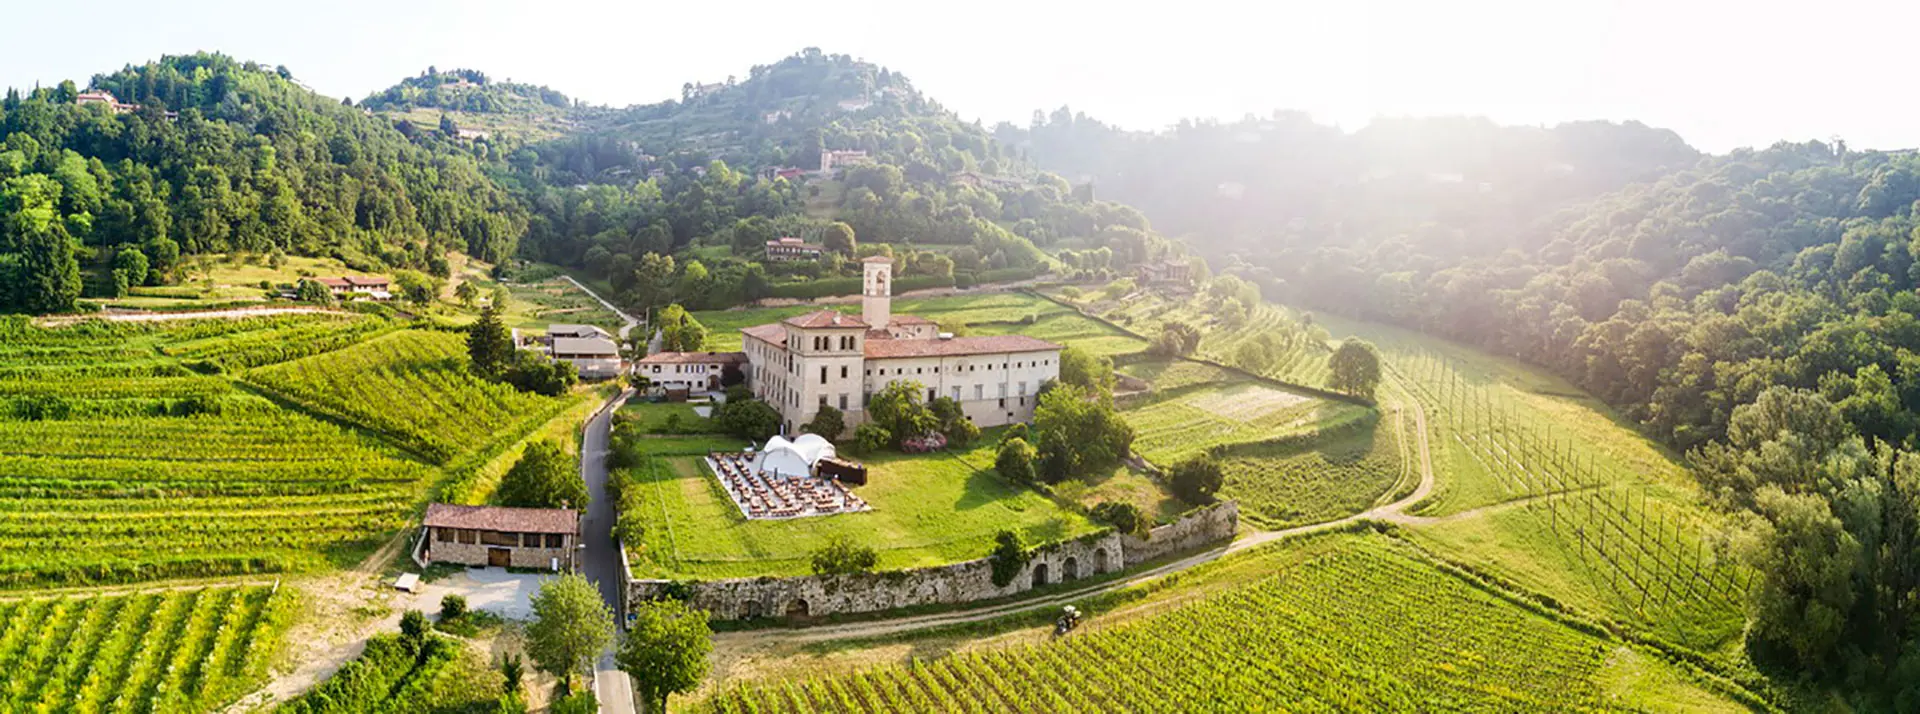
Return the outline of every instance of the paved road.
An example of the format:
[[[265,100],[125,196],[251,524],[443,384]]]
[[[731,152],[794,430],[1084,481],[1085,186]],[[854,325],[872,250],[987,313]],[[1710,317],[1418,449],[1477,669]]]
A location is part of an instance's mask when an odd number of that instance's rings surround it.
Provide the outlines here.
[[[591,289],[571,276],[562,274],[562,277],[586,293],[622,319],[624,323],[619,332],[619,336],[624,342],[632,328],[639,324],[639,320],[621,310],[610,302],[600,296]]]
[[[607,458],[610,442],[611,416],[632,392],[627,391],[614,398],[590,419],[585,428],[581,450],[581,470],[591,498],[583,523],[583,542],[585,546],[582,561],[584,574],[598,586],[604,599],[619,619],[624,617],[624,600],[620,585],[623,565],[612,531],[616,516],[615,508],[607,492],[608,473]],[[614,667],[610,651],[596,663],[595,686],[603,713],[630,714],[634,712],[631,686],[625,673]]]

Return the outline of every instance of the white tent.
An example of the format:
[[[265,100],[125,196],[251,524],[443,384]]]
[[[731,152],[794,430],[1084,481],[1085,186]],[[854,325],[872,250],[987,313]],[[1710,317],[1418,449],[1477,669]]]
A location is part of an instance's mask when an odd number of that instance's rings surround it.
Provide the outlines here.
[[[813,464],[822,458],[836,457],[837,453],[834,446],[824,438],[813,434],[804,434],[791,441],[779,436],[770,438],[754,459],[753,468],[757,471],[767,471],[790,477],[811,475]]]

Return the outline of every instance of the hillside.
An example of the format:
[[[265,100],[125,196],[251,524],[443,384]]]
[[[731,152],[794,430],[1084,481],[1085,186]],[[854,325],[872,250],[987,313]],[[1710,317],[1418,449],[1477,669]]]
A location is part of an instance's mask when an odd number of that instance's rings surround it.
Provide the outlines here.
[[[457,139],[474,140],[537,141],[551,139],[576,131],[584,121],[606,110],[577,104],[560,92],[545,86],[494,80],[482,71],[467,69],[443,71],[433,67],[362,99],[359,106],[391,119],[408,121],[420,132],[451,133]]]

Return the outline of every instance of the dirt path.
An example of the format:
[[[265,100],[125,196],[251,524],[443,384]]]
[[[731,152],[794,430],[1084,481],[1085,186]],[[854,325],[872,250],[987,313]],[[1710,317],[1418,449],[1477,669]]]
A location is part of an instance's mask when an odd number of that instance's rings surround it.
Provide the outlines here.
[[[221,310],[183,312],[112,312],[86,315],[64,316],[45,318],[35,321],[42,326],[54,327],[70,325],[89,320],[100,320],[116,322],[150,322],[195,319],[235,319],[275,315],[316,313],[347,314],[342,310],[318,307],[261,307],[257,308],[237,308]]]
[[[618,335],[622,342],[626,340],[631,330],[640,323],[637,319],[621,310],[570,275],[562,274],[563,278],[600,303],[607,309],[621,318],[624,324],[619,331]]]

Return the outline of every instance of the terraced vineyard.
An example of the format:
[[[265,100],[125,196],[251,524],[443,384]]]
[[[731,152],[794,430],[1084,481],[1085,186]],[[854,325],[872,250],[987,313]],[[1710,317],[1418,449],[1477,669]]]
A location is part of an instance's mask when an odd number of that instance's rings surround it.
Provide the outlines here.
[[[550,412],[555,401],[474,377],[464,369],[465,349],[461,334],[412,330],[388,335],[338,351],[254,370],[245,375],[246,380],[322,414],[327,414],[380,431],[437,462],[443,463],[494,442],[497,434]]]
[[[1118,711],[1123,712],[1264,711],[1280,703],[1298,711],[1601,711],[1615,708],[1606,686],[1616,662],[1632,660],[1644,670],[1666,670],[1671,665],[1639,656],[1628,648],[1527,610],[1437,569],[1385,537],[1352,537],[1345,547],[1262,579],[1144,619],[1047,643],[1004,650],[973,651],[934,660],[795,681],[734,686],[703,702],[700,710],[715,712],[889,711]]]
[[[1324,387],[1328,374],[1326,362],[1331,352],[1304,320],[1285,307],[1262,303],[1252,308],[1245,320],[1235,325],[1224,322],[1210,308],[1204,295],[1176,299],[1155,291],[1143,291],[1121,300],[1102,299],[1102,292],[1085,295],[1076,304],[1126,328],[1129,332],[1150,337],[1159,334],[1165,324],[1178,321],[1199,328],[1202,337],[1194,355],[1223,364],[1230,364],[1267,377],[1305,386]],[[1250,362],[1244,358],[1243,351],[1250,343],[1259,361]]]
[[[265,677],[269,657],[278,647],[291,614],[292,599],[267,587],[228,587],[125,595],[0,601],[0,681],[0,712],[204,712],[218,709],[253,688]]]

